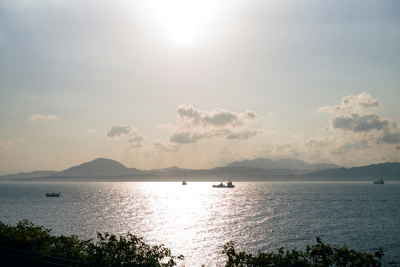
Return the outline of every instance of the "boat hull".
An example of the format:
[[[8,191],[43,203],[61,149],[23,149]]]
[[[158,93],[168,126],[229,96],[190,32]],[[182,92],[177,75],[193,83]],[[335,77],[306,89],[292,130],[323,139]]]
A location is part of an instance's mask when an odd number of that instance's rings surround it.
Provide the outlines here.
[[[46,193],[45,196],[48,197],[59,197],[60,195],[60,193]]]
[[[212,185],[213,188],[234,188],[235,186],[234,185],[230,186],[227,186],[223,185],[225,186],[216,185]]]

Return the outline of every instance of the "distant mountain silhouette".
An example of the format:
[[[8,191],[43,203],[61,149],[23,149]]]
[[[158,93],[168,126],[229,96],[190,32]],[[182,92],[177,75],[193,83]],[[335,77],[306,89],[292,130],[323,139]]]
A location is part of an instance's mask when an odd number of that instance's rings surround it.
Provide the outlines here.
[[[65,170],[57,173],[53,176],[87,176],[89,175],[94,176],[98,175],[117,176],[140,173],[143,171],[133,168],[128,168],[117,161],[103,158],[99,158],[92,161],[88,162],[82,164]]]
[[[0,181],[31,182],[82,182],[89,181],[97,182],[102,181],[106,182],[153,181],[222,181],[232,179],[232,181],[371,181],[383,178],[386,181],[400,181],[400,163],[385,163],[359,167],[330,169],[319,171],[311,170],[315,168],[339,167],[337,165],[331,164],[308,164],[300,160],[290,159],[286,159],[274,161],[261,158],[253,160],[247,160],[240,162],[234,162],[225,167],[218,167],[210,169],[201,169],[197,170],[187,169],[182,169],[175,166],[169,168],[149,170],[139,170],[135,168],[128,168],[117,161],[103,158],[98,159],[75,166],[60,172],[48,171],[40,171],[10,175],[0,176]]]
[[[387,177],[400,179],[400,162],[394,162],[392,163],[386,163],[374,164],[366,166],[358,167],[346,168],[342,168],[319,171],[307,174],[308,177],[330,178],[335,177],[346,178],[351,177],[359,179],[360,178],[372,177],[383,178]]]
[[[274,161],[268,159],[262,158],[258,158],[253,160],[236,161],[227,165],[226,167],[253,167],[267,169],[283,169],[296,170],[294,169],[301,170],[308,170],[312,171],[330,169],[340,168],[340,166],[333,164],[322,163],[314,164],[309,164],[301,160],[295,159],[282,159]]]
[[[11,179],[26,178],[41,177],[46,176],[53,175],[57,173],[57,171],[34,171],[32,172],[26,173],[22,172],[17,174],[12,174],[1,176],[0,178],[5,179]]]
[[[226,167],[250,167],[266,169],[280,169],[281,167],[281,165],[269,159],[261,158],[257,158],[259,159],[250,160],[246,159],[246,160],[239,162],[240,161],[236,161],[227,165]]]
[[[302,171],[295,169],[277,169],[279,168],[268,169],[256,167],[220,167],[207,170],[203,170],[204,174],[209,175],[215,176],[219,175],[229,177],[254,177],[259,176],[257,177],[265,176],[263,177],[270,176],[286,176],[309,173],[311,171]]]
[[[174,166],[171,167],[159,169],[153,169],[149,171],[156,172],[161,172],[176,171],[185,171],[189,169],[185,169]]]

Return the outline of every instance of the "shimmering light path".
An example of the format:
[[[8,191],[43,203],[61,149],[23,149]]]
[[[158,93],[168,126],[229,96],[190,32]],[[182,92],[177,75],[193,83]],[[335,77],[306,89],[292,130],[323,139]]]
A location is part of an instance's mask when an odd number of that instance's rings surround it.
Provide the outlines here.
[[[144,237],[145,241],[155,244],[163,243],[172,250],[175,255],[182,254],[186,256],[186,266],[220,266],[225,260],[221,253],[224,244],[231,240],[235,241],[239,248],[251,252],[259,250],[273,250],[281,246],[291,249],[304,249],[307,244],[314,244],[316,235],[321,236],[324,242],[339,245],[347,244],[349,248],[371,251],[383,246],[387,260],[400,259],[400,229],[396,226],[400,218],[400,183],[388,183],[383,186],[377,186],[370,183],[237,183],[234,189],[211,188],[211,183],[188,183],[187,187],[177,183],[93,183],[71,184],[66,183],[38,184],[0,183],[0,220],[6,223],[14,224],[23,219],[27,219],[38,225],[42,225],[53,230],[53,234],[76,235],[86,239],[95,237],[96,231],[123,234],[130,232]],[[61,198],[44,198],[44,192],[61,192]]]

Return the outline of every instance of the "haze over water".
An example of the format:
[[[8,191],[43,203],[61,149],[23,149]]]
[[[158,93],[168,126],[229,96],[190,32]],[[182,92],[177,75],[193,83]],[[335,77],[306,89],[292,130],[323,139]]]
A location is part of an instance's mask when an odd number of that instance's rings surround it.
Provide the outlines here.
[[[371,182],[345,183],[236,183],[235,189],[224,189],[212,188],[210,183],[190,183],[186,186],[173,182],[165,183],[0,183],[0,221],[12,225],[24,219],[53,230],[54,235],[77,235],[82,239],[94,238],[97,231],[121,235],[130,232],[144,238],[146,242],[153,244],[164,244],[171,249],[174,255],[184,254],[186,266],[222,266],[226,259],[221,254],[224,244],[231,240],[235,241],[236,247],[247,252],[271,251],[280,247],[305,250],[306,245],[315,245],[315,236],[321,236],[324,242],[334,245],[346,245],[351,249],[373,252],[382,246],[385,254],[384,263],[394,259],[400,262],[400,230],[397,225],[400,220],[400,183],[387,183],[383,186],[375,185]],[[61,198],[46,198],[43,193],[61,191]]]

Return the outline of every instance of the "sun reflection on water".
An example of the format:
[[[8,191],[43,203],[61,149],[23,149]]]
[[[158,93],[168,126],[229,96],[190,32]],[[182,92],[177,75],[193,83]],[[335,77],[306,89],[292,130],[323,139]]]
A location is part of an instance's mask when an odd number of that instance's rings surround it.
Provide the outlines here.
[[[180,183],[143,183],[140,185],[142,193],[145,198],[144,203],[156,216],[150,220],[146,220],[147,238],[151,238],[151,241],[161,241],[166,245],[177,249],[174,251],[178,254],[189,255],[193,253],[203,254],[204,264],[215,262],[216,257],[221,257],[222,245],[221,240],[229,241],[231,236],[229,226],[234,220],[235,215],[239,211],[235,204],[235,191],[231,189],[213,189],[210,183],[193,182],[183,187]],[[137,204],[137,196],[133,196],[131,201],[134,201],[133,205]],[[215,252],[215,246],[220,246],[219,253]],[[137,190],[137,185],[134,186],[133,190]],[[132,210],[137,208],[132,206]]]
[[[238,251],[245,250],[254,254],[258,251],[272,251],[283,245],[289,249],[304,249],[306,244],[314,244],[316,236],[320,235],[326,243],[334,245],[346,245],[361,250],[373,249],[370,244],[376,244],[385,248],[389,257],[399,255],[396,249],[400,229],[392,222],[399,221],[399,184],[376,188],[369,183],[342,184],[304,183],[235,183],[235,189],[211,188],[212,183],[198,183],[190,182],[185,187],[181,183],[160,182],[156,183],[121,183],[5,184],[0,187],[0,208],[1,220],[5,223],[14,224],[23,219],[28,219],[36,225],[43,225],[55,235],[77,235],[82,239],[96,238],[96,232],[124,235],[128,232],[144,238],[145,242],[151,245],[163,244],[172,251],[173,255],[184,254],[186,266],[223,266],[226,259],[221,253],[225,243],[231,240],[236,243]],[[42,193],[46,191],[62,191],[62,196],[55,199],[46,199]],[[382,227],[375,227],[378,223]]]

